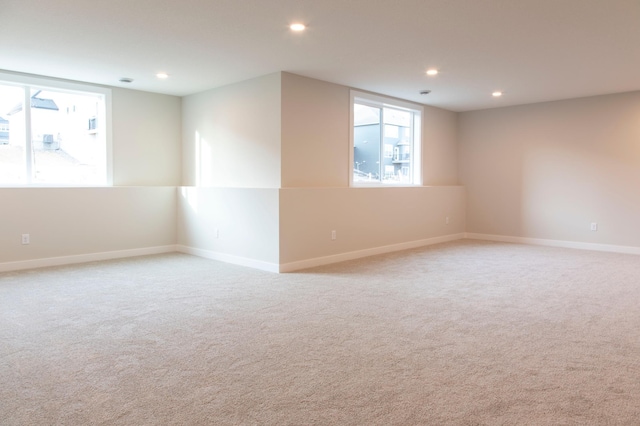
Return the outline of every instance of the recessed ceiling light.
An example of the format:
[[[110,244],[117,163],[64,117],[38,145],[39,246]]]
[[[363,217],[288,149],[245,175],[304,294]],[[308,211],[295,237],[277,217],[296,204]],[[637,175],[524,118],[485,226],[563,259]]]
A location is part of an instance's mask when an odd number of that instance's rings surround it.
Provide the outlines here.
[[[290,25],[290,29],[293,31],[298,32],[304,31],[306,28],[306,26],[304,24],[300,23],[295,23]]]
[[[494,91],[492,94],[493,97],[501,97],[503,94],[503,92],[499,91]]]
[[[156,74],[156,77],[160,79],[166,79],[170,76],[166,73],[162,72]]]
[[[439,71],[436,69],[430,69],[426,71],[426,74],[430,76],[434,76],[438,74]]]

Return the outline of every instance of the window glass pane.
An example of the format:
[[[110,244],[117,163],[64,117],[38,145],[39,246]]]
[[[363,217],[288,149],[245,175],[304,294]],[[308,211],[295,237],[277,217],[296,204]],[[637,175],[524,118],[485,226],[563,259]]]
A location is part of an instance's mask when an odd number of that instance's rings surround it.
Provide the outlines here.
[[[382,147],[381,140],[381,108],[358,104],[354,104],[354,154],[353,177],[354,182],[378,182],[381,180],[380,171],[381,151]]]
[[[79,94],[53,90],[31,88],[31,128],[33,159],[33,174],[32,179],[33,183],[76,184],[80,185],[105,183],[104,166],[106,162],[106,152],[104,131],[99,119],[103,98],[99,95]]]
[[[411,161],[412,157],[411,153],[412,143],[410,135],[410,128],[404,127],[397,127],[398,131],[398,137],[384,137],[385,150],[385,154],[389,151],[392,152],[390,156],[385,155],[384,161],[384,171],[383,182],[388,183],[411,183]]]
[[[389,108],[384,108],[385,135],[384,140],[385,147],[391,145],[393,154],[390,159],[385,155],[383,167],[383,183],[393,183],[412,184],[411,171],[412,147],[413,143],[412,132],[412,119],[413,113],[409,111],[400,110]]]
[[[19,184],[25,182],[25,148],[24,115],[19,113],[22,109],[24,100],[24,89],[20,87],[3,85],[0,85],[0,184]]]
[[[412,113],[409,111],[401,110],[390,108],[384,108],[384,123],[399,126],[407,127],[411,126],[411,119]]]
[[[395,125],[384,124],[386,125],[384,127],[385,131],[385,135],[384,133],[385,138],[398,138],[398,133],[399,127]]]

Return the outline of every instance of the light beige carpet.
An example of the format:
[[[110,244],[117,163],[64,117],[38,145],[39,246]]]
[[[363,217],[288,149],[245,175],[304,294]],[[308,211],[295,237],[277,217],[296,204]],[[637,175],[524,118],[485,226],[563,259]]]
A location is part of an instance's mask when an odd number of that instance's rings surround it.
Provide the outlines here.
[[[164,255],[0,274],[0,425],[135,425],[156,424],[179,425],[517,425],[640,425],[640,256],[474,241],[461,241],[322,267],[298,273],[277,275],[179,254]]]

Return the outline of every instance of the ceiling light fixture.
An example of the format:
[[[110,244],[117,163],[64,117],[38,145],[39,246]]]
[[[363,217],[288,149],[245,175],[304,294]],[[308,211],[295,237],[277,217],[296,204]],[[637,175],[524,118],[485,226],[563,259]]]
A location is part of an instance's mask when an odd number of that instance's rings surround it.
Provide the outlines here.
[[[162,72],[156,74],[156,77],[160,79],[166,79],[170,76],[166,73]]]
[[[493,97],[501,97],[503,94],[503,92],[499,91],[494,91],[492,94]]]
[[[426,72],[426,74],[430,76],[434,76],[438,74],[440,72],[436,69],[428,69]]]
[[[306,28],[306,26],[304,24],[300,23],[295,23],[290,25],[290,29],[293,31],[298,32],[304,31]]]
[[[118,80],[122,83],[132,83],[134,80],[132,78],[128,78],[125,77],[121,78]]]
[[[419,93],[422,95],[427,95],[432,92],[431,91],[431,90],[421,90]]]

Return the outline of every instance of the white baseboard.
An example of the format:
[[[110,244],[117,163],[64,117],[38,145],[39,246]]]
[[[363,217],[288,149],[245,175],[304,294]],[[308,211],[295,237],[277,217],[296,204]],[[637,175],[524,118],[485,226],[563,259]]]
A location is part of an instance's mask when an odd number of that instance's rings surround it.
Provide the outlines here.
[[[133,249],[94,253],[56,257],[19,261],[8,262],[0,263],[0,272],[4,272],[37,268],[89,262],[147,255],[174,252],[176,251],[176,245],[169,245],[165,246],[161,246]]]
[[[205,258],[224,262],[253,268],[271,272],[279,272],[279,265],[276,263],[272,263],[248,258],[217,252],[180,245],[176,245],[176,250],[179,252],[193,255]]]
[[[486,234],[470,233],[465,233],[465,238],[472,239],[492,241],[515,243],[537,245],[588,250],[619,253],[640,255],[640,247],[611,245],[595,243],[590,243],[567,241],[532,238],[507,236]]]
[[[462,239],[465,237],[465,233],[459,233],[437,237],[378,247],[338,254],[282,264],[280,264],[279,272],[292,272],[298,270],[361,258],[381,254],[436,244]]]
[[[519,237],[473,233],[460,233],[372,248],[281,264],[274,263],[179,245],[171,245],[85,254],[0,263],[0,272],[12,271],[80,263],[130,257],[174,252],[176,251],[210,259],[271,272],[288,272],[376,255],[447,242],[465,238],[471,239],[526,244],[578,249],[640,255],[640,247],[614,245]]]

